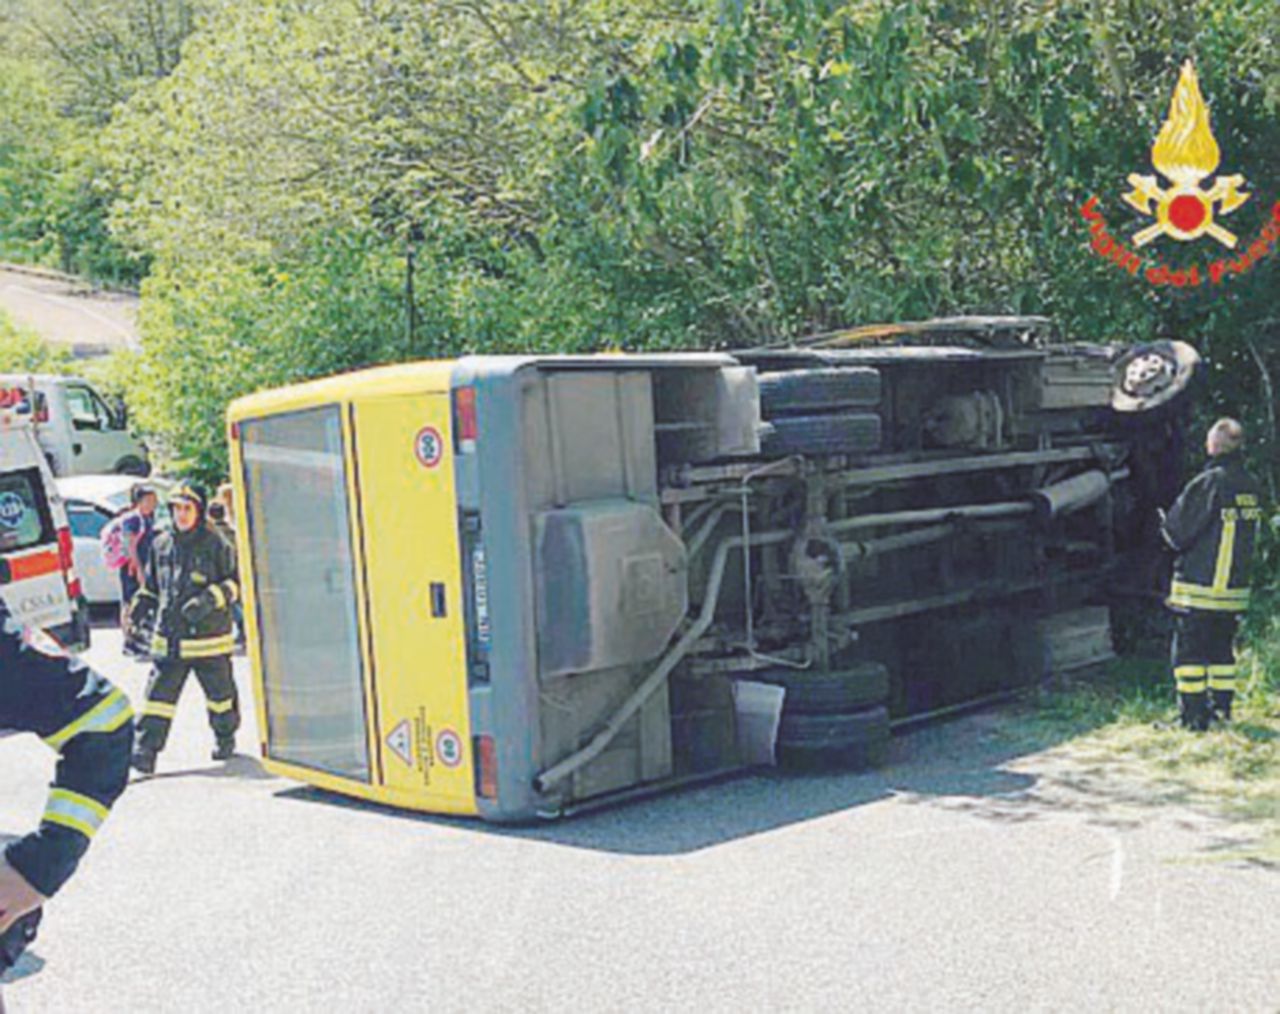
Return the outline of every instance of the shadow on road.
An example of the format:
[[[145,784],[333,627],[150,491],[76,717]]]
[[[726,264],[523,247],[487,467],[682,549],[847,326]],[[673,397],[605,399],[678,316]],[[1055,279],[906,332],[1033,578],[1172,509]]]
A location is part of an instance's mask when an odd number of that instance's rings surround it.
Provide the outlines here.
[[[399,821],[426,823],[468,830],[478,834],[512,837],[597,851],[636,855],[667,855],[688,853],[830,815],[895,796],[995,798],[1026,793],[1035,785],[1036,777],[1001,769],[1010,760],[1051,744],[1013,741],[998,734],[999,712],[972,716],[894,739],[889,764],[874,772],[795,775],[773,771],[750,773],[583,813],[564,820],[523,826],[490,825],[474,820],[406,812],[311,788],[289,788],[276,794],[284,799],[357,809]]]
[[[238,754],[224,762],[218,762],[206,767],[191,768],[169,771],[161,771],[153,775],[148,775],[134,778],[132,784],[136,784],[166,779],[196,777],[226,779],[257,780],[269,780],[275,777],[265,771],[258,759]]]
[[[1188,744],[1175,732],[1153,755],[1072,743],[1077,737],[1114,719],[1108,708],[1073,710],[1079,702],[1067,692],[1065,718],[1042,700],[1015,702],[909,732],[894,739],[888,765],[871,772],[798,775],[767,769],[609,806],[558,821],[516,827],[394,810],[306,787],[279,792],[284,798],[364,809],[392,820],[437,824],[487,835],[512,837],[589,850],[634,855],[686,854],[893,798],[900,805],[933,807],[1006,826],[1067,817],[1099,830],[1121,832],[1135,829],[1158,816],[1197,834],[1196,860],[1235,860],[1280,870],[1280,811],[1272,795],[1259,798],[1255,813],[1202,790],[1176,768]],[[1160,686],[1164,663],[1154,657],[1102,681],[1113,689]],[[1275,729],[1245,720],[1232,727],[1232,736],[1267,745],[1277,736]]]
[[[118,629],[120,609],[119,605],[114,603],[102,604],[90,604],[89,609],[90,626],[92,630]]]
[[[9,985],[39,973],[44,969],[46,961],[28,949],[19,957],[16,962],[0,976],[0,985]]]

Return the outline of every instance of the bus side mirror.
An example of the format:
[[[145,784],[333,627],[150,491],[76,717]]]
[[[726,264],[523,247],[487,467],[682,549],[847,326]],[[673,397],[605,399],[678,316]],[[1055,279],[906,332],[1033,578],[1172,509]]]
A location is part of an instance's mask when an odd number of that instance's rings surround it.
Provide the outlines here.
[[[126,403],[122,397],[117,396],[113,400],[113,429],[122,430],[127,429],[128,423],[128,411]]]

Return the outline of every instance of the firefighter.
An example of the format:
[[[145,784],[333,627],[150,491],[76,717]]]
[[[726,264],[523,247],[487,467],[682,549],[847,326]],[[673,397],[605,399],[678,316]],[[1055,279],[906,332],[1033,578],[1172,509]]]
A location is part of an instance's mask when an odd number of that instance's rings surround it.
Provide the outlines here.
[[[1168,604],[1177,614],[1171,655],[1182,727],[1203,732],[1212,719],[1230,720],[1237,675],[1233,646],[1238,615],[1248,609],[1254,544],[1262,512],[1260,486],[1246,473],[1242,457],[1244,431],[1235,419],[1222,418],[1209,429],[1205,444],[1210,460],[1204,470],[1191,480],[1162,521],[1162,536],[1178,554]]]
[[[209,721],[216,739],[213,760],[227,760],[234,754],[240,712],[230,657],[234,647],[231,609],[239,593],[234,549],[205,523],[206,499],[202,490],[186,483],[170,493],[169,506],[174,522],[172,530],[156,537],[143,588],[138,592],[138,605],[155,616],[150,648],[154,663],[139,721],[132,766],[144,775],[155,771],[156,757],[164,747],[187,674],[194,672],[205,694]]]
[[[41,905],[58,891],[75,870],[110,809],[127,784],[134,715],[126,695],[81,662],[65,654],[47,635],[21,629],[0,600],[0,727],[33,732],[60,756],[39,829],[6,845],[0,865],[0,973],[15,960],[33,936]]]

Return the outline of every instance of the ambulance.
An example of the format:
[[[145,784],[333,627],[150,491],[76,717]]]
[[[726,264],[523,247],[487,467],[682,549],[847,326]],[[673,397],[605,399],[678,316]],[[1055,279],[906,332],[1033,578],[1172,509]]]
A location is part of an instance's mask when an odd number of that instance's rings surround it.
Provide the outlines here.
[[[89,646],[89,610],[73,562],[73,540],[65,507],[57,491],[46,457],[37,443],[28,420],[0,408],[0,594],[11,616],[26,627],[45,630],[66,649],[83,650]]]
[[[1111,659],[1110,604],[1138,587],[1160,551],[1155,508],[1165,502],[1179,401],[1199,357],[1183,342],[1128,348],[1059,340],[1043,318],[969,318],[862,328],[784,346],[720,353],[468,357],[371,369],[249,396],[230,406],[228,420],[242,583],[262,754],[267,770],[324,789],[405,808],[515,822],[554,816],[764,764],[867,766],[883,762],[893,728],[1010,694],[1055,672],[1083,670]]]

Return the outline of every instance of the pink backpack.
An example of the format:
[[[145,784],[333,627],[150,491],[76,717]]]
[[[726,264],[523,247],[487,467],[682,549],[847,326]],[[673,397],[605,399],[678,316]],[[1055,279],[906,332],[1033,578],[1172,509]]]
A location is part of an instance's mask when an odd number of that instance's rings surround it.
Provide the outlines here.
[[[137,512],[132,510],[123,512],[110,520],[100,533],[99,538],[105,565],[111,570],[118,570],[124,567],[129,560],[126,544],[127,535],[124,529],[125,521]]]

